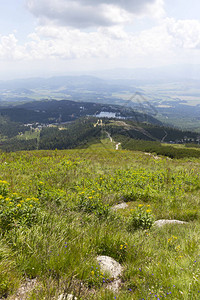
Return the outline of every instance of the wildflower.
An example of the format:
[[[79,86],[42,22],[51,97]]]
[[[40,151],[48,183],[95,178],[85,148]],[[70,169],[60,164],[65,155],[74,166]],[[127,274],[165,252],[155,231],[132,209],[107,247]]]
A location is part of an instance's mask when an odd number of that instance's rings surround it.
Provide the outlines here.
[[[94,271],[91,271],[91,275],[93,276],[94,275]]]
[[[152,211],[149,209],[146,210],[147,214],[148,213]]]
[[[17,207],[21,207],[21,204],[18,204]]]
[[[8,184],[8,182],[4,180],[0,180],[0,183],[3,184]]]
[[[31,208],[34,206],[32,205],[28,206]]]
[[[35,201],[38,201],[40,199],[33,197],[35,198],[31,198]]]
[[[142,207],[143,207],[143,204],[140,204],[137,206]]]

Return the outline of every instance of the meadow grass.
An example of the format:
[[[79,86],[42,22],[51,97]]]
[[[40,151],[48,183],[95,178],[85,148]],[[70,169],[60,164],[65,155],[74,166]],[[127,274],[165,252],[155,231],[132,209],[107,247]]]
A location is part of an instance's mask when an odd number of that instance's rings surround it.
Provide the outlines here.
[[[0,199],[1,203],[0,226],[1,241],[0,246],[0,297],[9,299],[16,291],[25,278],[37,278],[37,284],[27,299],[57,299],[59,294],[64,292],[73,294],[80,299],[200,299],[200,235],[199,197],[200,183],[200,159],[170,160],[166,158],[155,159],[142,153],[122,150],[117,151],[105,143],[91,145],[88,149],[53,151],[32,151],[0,154]],[[109,255],[124,267],[121,287],[118,293],[108,290],[107,287],[112,280],[109,274],[102,273],[96,259],[97,255]],[[188,221],[183,225],[167,225],[159,229],[150,222],[148,226],[140,226],[148,218],[157,220],[161,218]],[[124,201],[129,205],[125,210],[112,211],[112,206]],[[133,222],[134,218],[139,218],[139,222]]]

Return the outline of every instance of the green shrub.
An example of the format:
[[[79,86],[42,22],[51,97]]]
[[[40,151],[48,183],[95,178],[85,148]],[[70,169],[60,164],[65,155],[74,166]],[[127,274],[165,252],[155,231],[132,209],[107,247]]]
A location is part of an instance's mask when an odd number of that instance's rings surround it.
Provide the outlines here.
[[[130,216],[128,220],[128,230],[133,231],[131,230],[144,229],[149,229],[153,225],[154,219],[153,215],[152,214],[151,209],[149,209],[149,205],[145,206],[141,204],[137,207],[137,209],[132,211]]]
[[[92,196],[81,195],[79,199],[78,205],[78,209],[83,211],[87,213],[93,213],[98,217],[107,217],[109,212],[109,207],[106,203],[105,205],[102,200]]]
[[[16,226],[21,225],[31,226],[37,219],[38,215],[39,201],[38,199],[33,197],[24,199],[20,196],[18,196],[15,192],[8,197],[4,197],[0,194],[0,225],[3,231],[8,230]]]
[[[3,180],[0,180],[0,195],[4,197],[7,196],[8,192],[8,185],[9,185],[7,181]]]

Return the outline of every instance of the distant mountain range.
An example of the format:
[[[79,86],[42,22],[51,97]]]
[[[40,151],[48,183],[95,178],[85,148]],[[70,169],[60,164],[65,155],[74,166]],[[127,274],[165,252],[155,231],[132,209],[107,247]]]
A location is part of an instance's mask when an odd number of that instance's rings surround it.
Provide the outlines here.
[[[191,65],[185,64],[187,65],[170,65],[161,67],[145,68],[124,68],[114,69],[99,71],[88,72],[88,74],[109,80],[111,79],[122,80],[129,81],[127,80],[132,80],[132,83],[142,82],[147,81],[156,84],[156,83],[166,81],[164,82],[182,81],[195,80],[200,81],[200,65]]]
[[[195,81],[200,81],[200,65],[170,65],[168,66],[149,68],[122,68],[98,71],[99,70],[86,72],[83,74],[79,75],[53,76],[49,78],[43,78],[39,77],[10,80],[4,81],[0,81],[0,89],[37,89],[42,87],[50,89],[56,89],[60,87],[65,87],[83,88],[97,90],[97,86],[100,90],[103,87],[105,90],[107,85],[111,89],[112,84],[115,91],[117,87],[121,90],[128,85],[135,83],[143,82],[147,81],[155,84],[159,82],[188,81],[188,80]]]
[[[115,80],[107,80],[99,78],[92,76],[88,76],[84,75],[82,76],[66,76],[46,78],[37,78],[19,79],[7,81],[0,81],[0,91],[7,90],[12,90],[12,92],[19,94],[34,94],[29,90],[35,89],[58,90],[58,89],[63,92],[68,92],[68,90],[76,90],[78,89],[83,91],[86,90],[104,93],[105,92],[117,92],[128,89],[131,92],[135,92],[139,90],[124,83],[115,82]]]
[[[59,123],[73,121],[81,117],[92,116],[98,115],[103,112],[106,113],[113,113],[117,118],[126,119],[131,119],[137,122],[145,122],[153,124],[161,124],[161,122],[156,119],[152,116],[144,113],[137,112],[130,108],[130,107],[115,105],[104,104],[87,102],[81,102],[66,100],[56,101],[58,100],[44,100],[42,101],[36,101],[30,102],[23,104],[4,108],[0,108],[0,115],[7,117],[13,122],[19,122],[23,124],[32,123],[39,123],[46,124]]]
[[[37,78],[19,79],[7,81],[0,81],[0,107],[9,107],[40,100],[69,100],[69,101],[97,103],[103,105],[112,105],[131,106],[136,111],[144,113],[148,115],[156,116],[159,120],[168,125],[174,125],[185,130],[186,129],[195,130],[199,131],[200,125],[199,110],[200,112],[200,65],[175,65],[156,68],[118,69],[90,72],[86,75],[70,76],[58,76],[47,78]]]

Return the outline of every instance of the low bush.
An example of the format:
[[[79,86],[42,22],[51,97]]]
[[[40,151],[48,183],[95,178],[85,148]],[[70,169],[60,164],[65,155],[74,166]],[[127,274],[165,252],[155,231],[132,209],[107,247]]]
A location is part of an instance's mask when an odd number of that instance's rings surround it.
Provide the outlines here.
[[[132,211],[127,223],[129,232],[130,231],[140,229],[150,229],[153,224],[154,220],[154,217],[151,211],[151,209],[149,209],[149,205],[145,206],[141,204],[137,207],[137,209]]]

